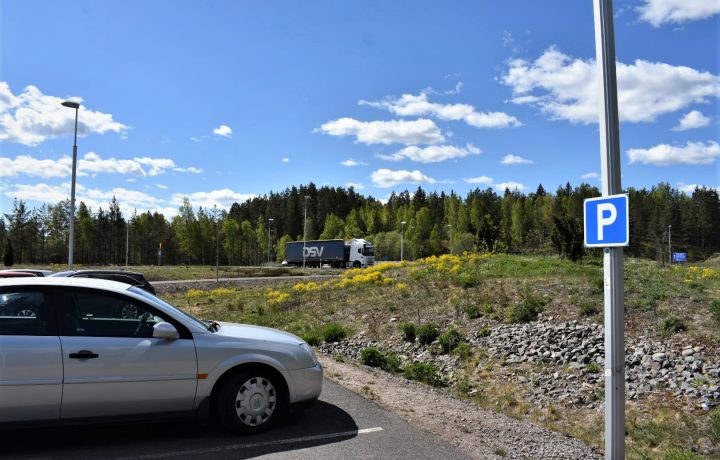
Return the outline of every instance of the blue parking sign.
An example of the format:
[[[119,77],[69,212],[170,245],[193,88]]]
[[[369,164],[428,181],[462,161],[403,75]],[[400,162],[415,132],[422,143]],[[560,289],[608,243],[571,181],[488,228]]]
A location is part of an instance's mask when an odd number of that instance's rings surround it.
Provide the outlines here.
[[[621,194],[588,199],[584,200],[584,243],[586,247],[616,247],[629,245],[629,216],[628,195]]]

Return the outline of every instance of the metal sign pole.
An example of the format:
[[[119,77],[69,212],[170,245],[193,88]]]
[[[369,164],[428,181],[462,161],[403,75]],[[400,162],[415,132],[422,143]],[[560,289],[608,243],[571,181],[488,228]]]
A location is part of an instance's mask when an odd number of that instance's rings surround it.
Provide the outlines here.
[[[624,299],[623,264],[623,247],[606,247],[604,251],[604,313],[605,335],[605,459],[624,459],[625,447],[625,419],[624,415],[625,401]],[[596,56],[603,101],[600,105],[599,119],[601,154],[602,192],[603,196],[621,194],[620,152],[615,50],[612,0],[593,0],[595,28]]]

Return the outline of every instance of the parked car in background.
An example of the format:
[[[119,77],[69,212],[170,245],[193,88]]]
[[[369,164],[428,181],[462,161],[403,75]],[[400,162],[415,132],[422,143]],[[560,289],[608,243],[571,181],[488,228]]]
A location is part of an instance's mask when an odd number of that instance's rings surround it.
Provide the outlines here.
[[[10,272],[16,273],[19,272],[30,273],[36,276],[43,277],[52,275],[52,270],[31,269],[23,268],[19,268],[17,269],[9,269],[0,271],[0,274]]]
[[[72,277],[0,279],[0,309],[19,304],[34,310],[34,315],[0,315],[0,426],[13,427],[19,422],[56,421],[76,422],[81,419],[147,416],[159,414],[199,414],[219,420],[227,429],[237,433],[256,433],[269,428],[293,408],[306,408],[320,396],[324,372],[310,346],[297,336],[269,328],[197,319],[136,286],[106,280]],[[121,309],[108,306],[132,306],[140,315],[135,318],[120,316]]]
[[[4,271],[0,272],[0,278],[15,278],[32,277],[36,277],[36,275],[32,273],[26,272],[7,271]]]
[[[152,294],[156,293],[154,287],[147,281],[142,273],[117,270],[79,270],[75,271],[67,271],[59,272],[49,275],[53,277],[70,277],[89,278],[110,280],[132,285],[140,288]]]

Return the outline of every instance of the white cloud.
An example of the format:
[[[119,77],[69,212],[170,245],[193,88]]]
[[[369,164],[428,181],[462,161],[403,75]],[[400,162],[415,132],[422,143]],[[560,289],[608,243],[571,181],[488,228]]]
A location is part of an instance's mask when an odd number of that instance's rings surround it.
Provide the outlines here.
[[[635,163],[652,164],[658,166],[665,166],[675,164],[690,164],[697,165],[714,163],[720,155],[720,145],[715,141],[709,141],[705,144],[701,142],[689,142],[683,147],[674,146],[666,144],[662,144],[646,149],[631,149],[626,152],[631,164]]]
[[[503,112],[477,112],[473,106],[468,104],[446,104],[432,103],[428,101],[427,92],[422,92],[418,95],[404,94],[399,99],[388,98],[377,102],[361,100],[359,104],[387,110],[399,116],[430,116],[445,120],[450,120],[454,121],[461,120],[472,126],[482,128],[504,128],[522,125],[518,119]]]
[[[680,120],[678,125],[672,128],[672,130],[677,131],[683,131],[691,129],[700,128],[709,126],[711,122],[711,118],[707,117],[697,110],[693,110],[693,111],[686,113]]]
[[[223,124],[213,130],[213,134],[224,137],[231,137],[232,135],[232,129],[228,126]]]
[[[552,46],[533,62],[517,58],[510,61],[507,73],[501,77],[501,81],[512,88],[514,103],[535,105],[552,118],[568,120],[574,123],[598,123],[599,90],[595,61],[571,58]],[[637,60],[631,64],[617,63],[619,113],[622,121],[635,122],[654,122],[658,116],[680,110],[694,103],[707,103],[710,99],[720,97],[720,77],[705,71],[699,71],[689,67]]]
[[[190,167],[184,168],[177,167],[173,168],[173,171],[180,172],[185,172],[195,174],[201,174],[203,171],[203,169],[194,167]]]
[[[9,141],[31,146],[39,144],[46,140],[64,135],[73,135],[75,122],[75,110],[60,105],[65,99],[44,94],[35,86],[28,86],[17,96],[13,94],[7,82],[0,82],[0,141]],[[84,136],[94,133],[104,134],[109,131],[122,133],[129,127],[114,120],[112,115],[96,111],[89,110],[81,105],[78,114],[78,136]],[[81,104],[83,99],[75,97],[70,99]]]
[[[142,176],[156,176],[172,168],[176,170],[174,160],[162,158],[138,157],[131,159],[103,158],[95,152],[88,152],[82,157],[78,159],[77,166],[78,176],[101,173],[114,174],[132,174]],[[38,159],[28,155],[19,155],[15,159],[7,158],[0,158],[0,177],[14,177],[20,175],[36,176],[45,178],[56,177],[66,177],[71,175],[72,161],[71,157],[64,156],[56,160],[52,159]]]
[[[411,171],[403,170],[391,170],[382,168],[375,171],[371,174],[371,179],[374,185],[385,188],[400,184],[416,184],[435,183],[436,180],[424,174],[418,170]]]
[[[143,192],[117,187],[110,190],[90,189],[78,183],[76,187],[76,204],[83,202],[95,211],[102,207],[106,210],[110,201],[115,197],[124,215],[130,215],[134,209],[155,211],[159,209],[163,202],[149,194]],[[59,185],[49,185],[44,183],[32,184],[17,184],[2,193],[8,197],[31,201],[54,203],[68,199],[70,194],[70,182]]]
[[[166,190],[168,187],[166,185],[160,184],[155,184],[156,186],[157,187],[161,189]]]
[[[658,27],[665,23],[681,23],[705,19],[714,15],[720,13],[720,3],[716,0],[644,0],[645,4],[638,7],[640,13],[640,19]]]
[[[490,185],[494,182],[492,177],[484,176],[478,176],[480,177],[476,177],[468,178],[464,179],[465,182],[471,184]]]
[[[499,191],[503,191],[503,193],[505,189],[509,189],[512,191],[516,190],[521,192],[526,188],[523,184],[516,182],[502,182],[500,183],[494,184],[493,187],[494,188]]]
[[[194,136],[191,136],[189,139],[194,142],[200,142],[200,139]]]
[[[493,177],[483,176],[476,177],[466,178],[463,181],[469,184],[483,185],[494,188],[496,190],[502,192],[507,188],[514,190],[523,191],[526,187],[520,183],[511,181],[507,182],[494,183]]]
[[[600,177],[599,173],[595,172],[590,172],[579,176],[583,179],[587,179],[598,180],[600,179]]]
[[[345,185],[349,188],[351,187],[355,189],[356,190],[361,190],[365,188],[363,184],[361,183],[349,182]]]
[[[62,163],[55,160],[47,159],[42,160],[26,155],[19,155],[15,159],[0,157],[0,177],[14,177],[20,175],[27,175],[36,176],[44,178],[61,177],[69,176],[71,173],[71,167],[66,162]]]
[[[512,154],[508,154],[503,157],[500,164],[506,165],[527,164],[533,164],[534,161]]]
[[[720,187],[713,187],[700,184],[686,184],[683,182],[678,182],[677,184],[680,191],[688,195],[692,195],[696,188],[703,188],[712,190],[713,188],[719,192],[720,192]]]
[[[355,136],[356,142],[368,144],[401,144],[410,145],[439,143],[444,140],[443,134],[433,121],[428,119],[421,119],[410,121],[399,120],[363,122],[350,118],[342,118],[325,123],[315,131],[334,136]]]
[[[403,159],[408,159],[422,163],[432,163],[465,157],[472,154],[476,155],[481,153],[480,149],[471,144],[467,144],[465,148],[450,145],[432,146],[425,147],[409,146],[402,149],[390,155],[378,155],[379,158],[391,161],[399,161]]]
[[[350,158],[349,159],[342,161],[340,164],[347,167],[363,166],[367,166],[367,164],[363,162],[357,161]]]
[[[174,193],[171,198],[171,203],[180,206],[186,197],[190,200],[191,204],[195,207],[201,206],[205,208],[211,208],[216,205],[219,208],[228,209],[236,202],[241,203],[247,200],[254,198],[256,194],[247,194],[239,193],[226,188],[225,189],[215,190],[208,192],[198,192],[187,194]]]

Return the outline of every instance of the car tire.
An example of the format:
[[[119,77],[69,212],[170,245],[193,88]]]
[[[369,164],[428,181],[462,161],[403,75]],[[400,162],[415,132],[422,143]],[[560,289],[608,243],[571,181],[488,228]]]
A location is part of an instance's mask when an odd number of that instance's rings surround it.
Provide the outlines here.
[[[353,265],[354,268],[360,268],[361,266],[361,265],[359,261],[355,261]]]
[[[273,426],[286,410],[287,402],[283,382],[279,381],[280,377],[260,368],[249,368],[241,371],[228,378],[222,385],[215,400],[215,411],[222,426],[227,430],[237,434],[252,434],[262,432]]]

